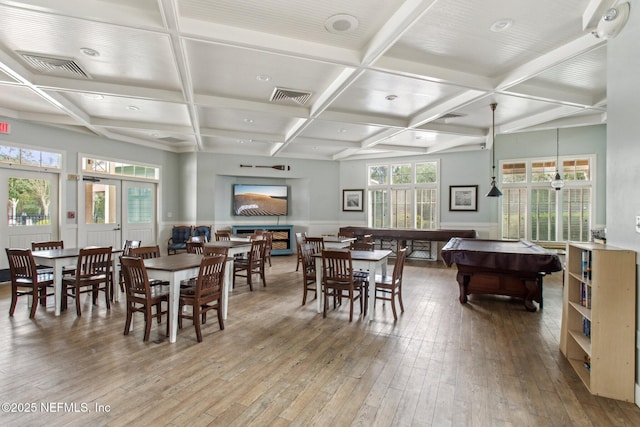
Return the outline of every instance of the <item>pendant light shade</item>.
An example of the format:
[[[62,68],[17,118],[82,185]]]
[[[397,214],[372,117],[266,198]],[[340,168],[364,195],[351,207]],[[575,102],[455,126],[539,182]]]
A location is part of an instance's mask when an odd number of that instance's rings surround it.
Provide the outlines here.
[[[556,142],[556,172],[554,178],[551,182],[551,187],[558,191],[564,186],[564,182],[559,172],[559,128],[557,129]]]
[[[497,103],[493,103],[490,105],[492,112],[492,175],[491,186],[490,190],[486,195],[486,197],[498,197],[502,196],[502,192],[498,188],[496,183],[495,164],[495,110],[497,106]]]

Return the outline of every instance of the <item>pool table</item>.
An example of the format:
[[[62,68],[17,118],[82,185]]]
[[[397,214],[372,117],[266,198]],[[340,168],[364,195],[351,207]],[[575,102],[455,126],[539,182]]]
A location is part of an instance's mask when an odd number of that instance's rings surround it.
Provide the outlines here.
[[[523,240],[515,241],[455,238],[451,238],[442,249],[441,254],[443,260],[448,267],[456,264],[458,270],[456,279],[459,285],[460,293],[459,297],[460,303],[466,303],[468,294],[488,294],[501,295],[522,298],[527,311],[537,311],[536,306],[533,301],[537,301],[541,309],[543,305],[542,287],[544,275],[562,270],[562,264],[557,254],[549,251],[536,244]]]

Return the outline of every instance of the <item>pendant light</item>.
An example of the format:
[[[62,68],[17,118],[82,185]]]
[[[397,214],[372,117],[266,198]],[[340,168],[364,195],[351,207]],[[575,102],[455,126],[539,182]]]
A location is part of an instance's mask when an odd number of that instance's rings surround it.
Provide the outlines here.
[[[486,197],[497,197],[502,196],[502,192],[500,191],[496,185],[495,162],[495,110],[497,106],[497,103],[493,103],[490,105],[492,112],[492,178],[490,191],[486,195]]]
[[[558,191],[564,186],[564,182],[559,172],[559,128],[557,129],[556,142],[556,172],[554,177],[552,181],[551,182],[551,187]]]

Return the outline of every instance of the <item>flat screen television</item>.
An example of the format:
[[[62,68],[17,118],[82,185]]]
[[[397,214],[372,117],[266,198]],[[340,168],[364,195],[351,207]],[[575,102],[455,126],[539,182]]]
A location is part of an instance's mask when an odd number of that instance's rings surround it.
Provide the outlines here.
[[[288,213],[288,186],[284,185],[244,184],[233,184],[233,214],[239,216],[286,216]]]

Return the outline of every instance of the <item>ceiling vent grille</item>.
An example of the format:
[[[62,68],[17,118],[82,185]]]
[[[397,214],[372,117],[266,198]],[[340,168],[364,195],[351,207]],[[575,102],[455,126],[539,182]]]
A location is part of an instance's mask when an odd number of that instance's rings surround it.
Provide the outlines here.
[[[446,120],[459,118],[465,116],[465,114],[452,113],[448,113],[441,116],[437,119],[440,120]]]
[[[312,94],[311,92],[300,91],[292,89],[282,88],[275,87],[270,99],[271,102],[275,102],[294,103],[300,105],[304,105],[310,98]]]
[[[186,140],[182,139],[169,136],[165,137],[158,138],[158,140],[169,143],[174,143],[172,144],[183,142]]]
[[[31,67],[37,71],[44,74],[54,74],[64,76],[69,76],[86,78],[90,78],[89,76],[75,60],[71,58],[55,57],[23,52],[18,52],[27,63]]]

